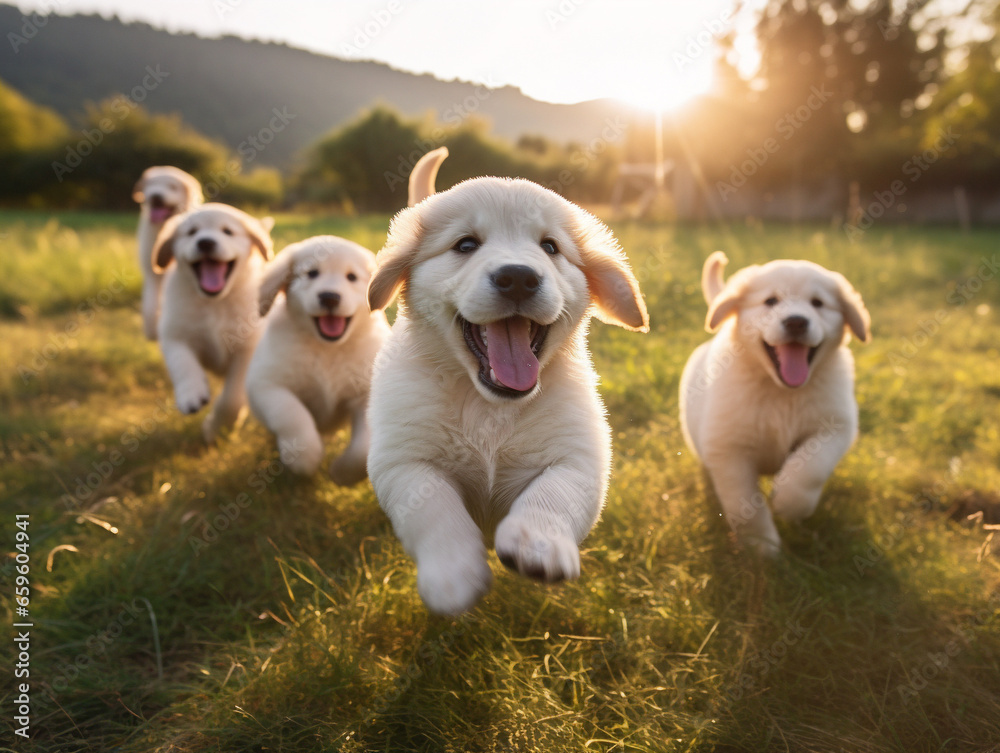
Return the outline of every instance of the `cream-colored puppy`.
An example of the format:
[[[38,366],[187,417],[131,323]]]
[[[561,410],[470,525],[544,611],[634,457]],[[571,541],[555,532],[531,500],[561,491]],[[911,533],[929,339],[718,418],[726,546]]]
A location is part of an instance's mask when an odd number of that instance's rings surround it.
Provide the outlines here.
[[[170,218],[160,234],[153,249],[154,269],[165,273],[158,335],[163,356],[173,384],[178,408],[186,414],[197,413],[211,398],[206,370],[225,377],[224,388],[203,424],[204,438],[211,443],[220,429],[237,423],[246,405],[245,378],[250,359],[262,329],[258,308],[258,291],[263,263],[272,257],[271,219],[258,220],[226,204],[210,203],[188,213]]]
[[[173,216],[190,210],[202,204],[203,198],[201,185],[196,178],[184,171],[170,166],[155,166],[146,169],[134,187],[132,197],[140,205],[140,216],[137,234],[138,255],[143,277],[142,302],[142,312],[144,333],[148,340],[156,340],[162,275],[154,269],[152,250],[156,239],[165,222]]]
[[[375,254],[355,243],[335,236],[318,236],[289,246],[268,264],[260,291],[260,314],[267,317],[265,332],[251,360],[246,386],[251,410],[276,437],[283,462],[296,473],[313,474],[324,456],[321,434],[351,422],[351,443],[329,469],[334,482],[347,486],[365,479],[369,439],[367,408],[373,362],[390,329],[383,311],[370,312],[365,293],[375,265]],[[284,298],[274,301],[283,290]]]
[[[492,583],[486,545],[491,540],[502,563],[522,574],[550,582],[579,576],[579,545],[599,517],[608,483],[611,452],[610,432],[585,343],[590,314],[630,330],[648,331],[648,318],[638,285],[614,236],[595,217],[556,194],[526,180],[476,178],[432,197],[433,185],[411,185],[411,201],[430,196],[394,218],[367,295],[373,311],[385,307],[399,291],[402,298],[391,336],[376,360],[369,414],[372,432],[368,471],[378,497],[406,551],[416,560],[418,591],[430,610],[451,615],[472,608]],[[440,162],[444,154],[440,149],[423,159]],[[418,165],[416,181],[434,172]]]
[[[843,276],[810,262],[781,260],[741,269],[724,284],[722,270],[729,260],[717,251],[704,264],[702,285],[709,308],[706,327],[715,337],[695,350],[684,369],[680,386],[681,423],[687,445],[702,461],[730,525],[743,541],[770,556],[780,551],[780,539],[757,480],[760,475],[775,475],[771,503],[776,514],[793,521],[813,514],[826,481],[857,435],[858,410],[854,394],[854,360],[847,346],[852,331],[862,342],[870,338],[870,318],[860,296]]]

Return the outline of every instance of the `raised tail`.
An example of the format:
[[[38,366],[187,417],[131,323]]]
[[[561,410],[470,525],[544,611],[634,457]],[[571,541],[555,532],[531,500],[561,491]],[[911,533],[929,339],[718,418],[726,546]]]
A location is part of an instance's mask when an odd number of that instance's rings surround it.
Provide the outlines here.
[[[725,286],[723,271],[729,260],[723,251],[715,251],[707,258],[704,264],[702,274],[702,291],[709,306]]]
[[[425,154],[416,164],[410,174],[408,186],[408,206],[412,207],[435,193],[435,183],[438,170],[441,164],[449,153],[447,147],[440,147]]]

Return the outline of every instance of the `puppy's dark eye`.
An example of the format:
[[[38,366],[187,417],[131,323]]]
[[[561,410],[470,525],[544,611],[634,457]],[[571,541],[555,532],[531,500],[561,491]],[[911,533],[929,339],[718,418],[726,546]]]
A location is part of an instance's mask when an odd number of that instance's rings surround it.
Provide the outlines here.
[[[452,249],[458,252],[465,254],[474,252],[481,246],[480,242],[475,238],[471,236],[466,236],[458,241]]]
[[[194,236],[197,232],[198,231],[196,227],[193,227],[188,230],[187,235],[190,236]]]
[[[317,278],[319,275],[319,270],[314,268],[315,269],[312,269],[308,270],[307,274],[308,278],[313,279]]]
[[[541,242],[540,246],[547,254],[552,255],[556,255],[560,252],[555,242],[550,239],[546,239]]]
[[[348,281],[353,282],[357,280],[358,279],[356,274],[352,272],[349,272],[346,276]]]
[[[228,227],[223,227],[222,231],[225,235],[229,236],[233,236],[233,231]]]
[[[813,298],[811,301],[811,305],[816,308],[820,308],[824,305],[822,300],[818,298]]]
[[[776,306],[779,301],[778,297],[772,296],[767,299],[763,302],[769,307]]]

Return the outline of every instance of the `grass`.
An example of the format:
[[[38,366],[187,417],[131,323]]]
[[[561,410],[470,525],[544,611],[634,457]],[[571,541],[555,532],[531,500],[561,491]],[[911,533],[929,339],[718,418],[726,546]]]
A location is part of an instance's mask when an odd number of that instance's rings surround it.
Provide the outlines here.
[[[493,560],[496,587],[477,609],[457,621],[428,615],[415,592],[415,569],[398,544],[368,485],[344,491],[322,476],[306,481],[281,472],[270,436],[254,421],[210,448],[201,443],[198,420],[177,413],[157,348],[141,339],[132,216],[0,213],[0,493],[5,551],[14,548],[14,513],[31,513],[32,747],[39,751],[199,752],[204,751],[988,751],[1000,742],[1000,567],[982,524],[947,515],[954,502],[995,504],[1000,482],[1000,374],[997,370],[1000,286],[979,269],[1000,242],[997,232],[875,227],[854,245],[835,229],[812,227],[699,228],[623,222],[614,227],[629,253],[649,304],[653,329],[646,337],[593,324],[591,343],[614,433],[615,469],[605,515],[583,547],[581,579],[550,588],[516,578]],[[875,324],[872,344],[855,346],[862,435],[829,482],[820,511],[803,525],[781,527],[788,555],[766,564],[735,551],[678,428],[676,387],[687,355],[705,338],[698,270],[707,253],[726,249],[733,269],[775,257],[807,257],[846,273],[865,297]],[[342,234],[378,249],[388,218],[345,220],[282,216],[276,230],[277,246],[321,231]],[[12,682],[1,691],[6,741],[16,694]],[[12,652],[3,651],[0,674],[13,678]],[[11,600],[3,599],[3,619],[14,623]]]

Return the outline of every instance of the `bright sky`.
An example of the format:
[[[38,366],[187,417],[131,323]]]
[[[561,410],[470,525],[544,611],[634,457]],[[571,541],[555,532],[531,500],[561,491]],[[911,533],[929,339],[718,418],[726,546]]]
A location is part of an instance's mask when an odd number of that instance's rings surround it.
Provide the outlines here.
[[[62,14],[85,13],[116,14],[124,21],[139,20],[173,31],[190,31],[205,36],[233,35],[279,42],[338,57],[378,60],[404,70],[491,84],[516,86],[534,98],[556,102],[574,102],[601,97],[616,97],[649,107],[677,105],[710,88],[715,38],[731,30],[750,31],[751,13],[732,18],[733,0],[469,0],[193,0],[42,0],[38,2],[18,2],[22,10],[49,10]],[[752,66],[753,47],[749,34],[744,34],[748,60]]]

